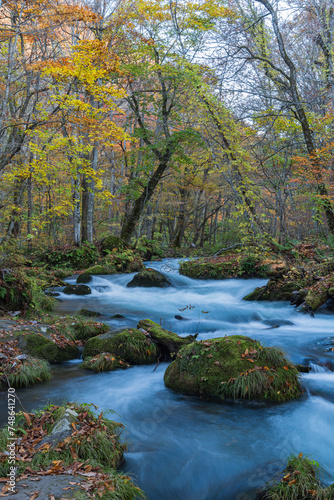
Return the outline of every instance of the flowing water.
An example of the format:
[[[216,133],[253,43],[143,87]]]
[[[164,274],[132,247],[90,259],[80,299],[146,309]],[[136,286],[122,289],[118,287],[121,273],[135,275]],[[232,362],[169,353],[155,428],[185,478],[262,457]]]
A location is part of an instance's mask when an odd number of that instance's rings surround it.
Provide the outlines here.
[[[265,284],[265,280],[196,280],[178,275],[177,261],[159,262],[149,265],[162,270],[173,282],[174,287],[165,289],[125,288],[134,275],[115,275],[95,277],[91,285],[93,294],[82,298],[62,295],[57,307],[59,313],[73,313],[84,307],[108,315],[121,314],[125,318],[108,320],[113,328],[136,326],[139,319],[149,318],[180,334],[199,333],[198,340],[233,334],[246,334],[268,345],[280,345],[295,363],[311,363],[312,371],[301,376],[305,393],[299,400],[283,404],[260,403],[243,401],[225,404],[219,404],[177,394],[164,387],[163,376],[167,363],[161,363],[154,372],[154,366],[137,366],[109,373],[92,374],[79,369],[79,361],[73,361],[54,369],[54,378],[48,383],[17,392],[26,409],[39,407],[50,401],[73,401],[93,403],[101,409],[113,409],[117,414],[113,418],[125,424],[130,447],[126,455],[126,472],[132,475],[151,500],[250,500],[255,498],[255,491],[282,469],[289,455],[299,453],[310,454],[328,470],[323,482],[330,485],[334,480],[334,351],[331,351],[333,331],[333,316],[323,311],[312,318],[297,311],[286,303],[246,302],[241,299],[254,288]],[[67,279],[72,284],[76,279]]]

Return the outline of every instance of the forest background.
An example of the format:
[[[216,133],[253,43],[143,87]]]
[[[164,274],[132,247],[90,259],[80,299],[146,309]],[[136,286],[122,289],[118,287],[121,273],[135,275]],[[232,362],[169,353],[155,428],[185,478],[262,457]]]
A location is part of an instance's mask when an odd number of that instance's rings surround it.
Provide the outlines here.
[[[28,251],[74,245],[91,244],[111,234],[120,236],[125,243],[153,240],[162,248],[216,248],[237,243],[248,237],[257,240],[270,237],[281,245],[310,238],[324,238],[331,244],[334,232],[333,191],[333,104],[334,100],[333,35],[334,18],[332,2],[324,0],[295,0],[291,2],[256,0],[111,1],[7,0],[1,6],[0,91],[0,233],[3,246],[15,244]]]

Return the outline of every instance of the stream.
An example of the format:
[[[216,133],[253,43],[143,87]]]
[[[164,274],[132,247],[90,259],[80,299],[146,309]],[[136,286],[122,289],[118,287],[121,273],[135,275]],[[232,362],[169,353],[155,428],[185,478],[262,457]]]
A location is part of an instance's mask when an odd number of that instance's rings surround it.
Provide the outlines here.
[[[107,320],[113,328],[136,326],[139,319],[148,318],[181,335],[199,333],[198,340],[233,334],[248,335],[269,346],[277,345],[283,348],[293,362],[312,364],[312,372],[302,375],[304,394],[299,400],[281,404],[242,401],[220,404],[178,394],[164,387],[163,375],[168,363],[161,363],[154,372],[154,365],[138,366],[109,373],[93,374],[79,369],[79,359],[54,367],[54,377],[49,383],[16,392],[27,410],[40,407],[50,402],[72,401],[92,403],[102,410],[111,409],[118,413],[110,417],[124,424],[129,445],[124,469],[147,494],[150,500],[253,500],[257,489],[283,469],[289,454],[308,453],[328,471],[323,479],[325,484],[334,483],[334,351],[329,350],[333,339],[333,314],[323,310],[312,318],[297,311],[286,302],[246,302],[241,299],[254,288],[265,284],[266,280],[197,280],[178,275],[178,260],[167,260],[148,264],[167,275],[173,284],[174,288],[125,288],[135,274],[112,275],[95,277],[90,285],[93,293],[84,297],[61,295],[55,311],[61,314],[73,314],[84,307],[111,316],[119,314],[125,318]],[[75,283],[75,279],[68,278],[68,283]],[[175,315],[183,316],[176,320]]]

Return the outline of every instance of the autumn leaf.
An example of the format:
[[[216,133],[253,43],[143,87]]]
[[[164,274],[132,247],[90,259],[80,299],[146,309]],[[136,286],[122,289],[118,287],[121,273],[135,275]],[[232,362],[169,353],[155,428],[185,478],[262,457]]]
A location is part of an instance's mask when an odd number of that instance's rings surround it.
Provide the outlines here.
[[[294,479],[290,481],[289,480],[288,485],[292,485],[296,483],[297,481],[297,479]]]
[[[29,413],[23,412],[23,415],[29,427],[31,426],[31,420],[28,414]]]

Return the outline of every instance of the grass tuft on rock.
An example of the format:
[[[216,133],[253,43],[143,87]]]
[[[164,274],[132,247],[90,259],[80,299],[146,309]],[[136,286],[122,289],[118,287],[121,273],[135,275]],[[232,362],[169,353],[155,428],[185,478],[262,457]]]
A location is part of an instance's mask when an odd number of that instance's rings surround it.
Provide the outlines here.
[[[81,368],[93,371],[97,373],[102,372],[109,371],[113,371],[117,369],[124,369],[130,367],[130,365],[117,356],[113,354],[107,353],[102,353],[92,357],[87,357],[83,363],[81,364]]]
[[[288,461],[287,467],[274,479],[258,497],[264,500],[332,500],[334,497],[334,491],[333,486],[326,488],[322,487],[320,480],[323,470],[319,463],[308,457],[304,457],[302,453],[297,456],[291,456]]]

